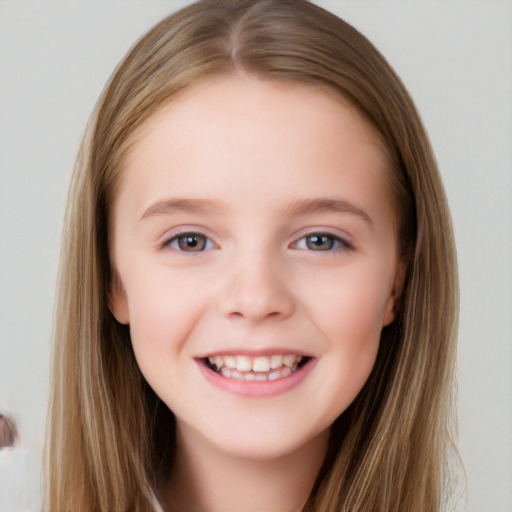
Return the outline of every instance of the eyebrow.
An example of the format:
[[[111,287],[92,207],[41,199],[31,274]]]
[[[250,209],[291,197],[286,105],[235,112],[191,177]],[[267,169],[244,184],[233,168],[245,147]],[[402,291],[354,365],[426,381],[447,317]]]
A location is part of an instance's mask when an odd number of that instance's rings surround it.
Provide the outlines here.
[[[301,199],[294,202],[283,209],[279,214],[283,216],[289,218],[322,212],[330,212],[348,214],[353,215],[372,225],[372,221],[370,217],[364,210],[345,200],[334,198],[315,198],[313,199]],[[140,220],[153,216],[173,214],[179,212],[197,213],[201,214],[210,213],[219,209],[219,205],[213,200],[203,199],[172,198],[158,201],[147,208],[142,215]]]
[[[207,213],[218,209],[218,206],[215,201],[204,199],[192,199],[172,198],[158,201],[147,208],[141,216],[140,220],[153,216],[173,214],[178,212],[201,213]]]
[[[372,220],[367,212],[346,200],[334,198],[317,198],[313,199],[302,199],[297,201],[285,208],[281,213],[288,218],[315,213],[324,212],[330,212],[348,214],[358,217],[372,226]]]

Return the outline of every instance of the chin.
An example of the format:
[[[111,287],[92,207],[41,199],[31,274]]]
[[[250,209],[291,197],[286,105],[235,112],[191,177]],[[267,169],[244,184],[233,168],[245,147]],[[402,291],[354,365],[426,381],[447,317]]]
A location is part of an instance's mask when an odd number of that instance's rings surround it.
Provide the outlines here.
[[[300,422],[274,421],[268,418],[262,417],[248,425],[246,421],[234,420],[227,425],[218,425],[218,430],[200,433],[201,440],[218,452],[227,456],[244,459],[249,459],[254,461],[267,462],[284,458],[297,454],[314,446],[318,449],[318,443],[327,445],[330,427],[323,428],[314,425],[318,428],[297,428]]]

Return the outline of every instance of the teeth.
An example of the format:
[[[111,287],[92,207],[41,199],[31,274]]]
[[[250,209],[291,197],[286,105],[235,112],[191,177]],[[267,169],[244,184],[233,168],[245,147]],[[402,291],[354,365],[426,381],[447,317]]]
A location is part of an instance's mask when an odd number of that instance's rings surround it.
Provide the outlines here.
[[[252,368],[252,363],[250,358],[246,356],[237,356],[236,359],[236,367],[238,371],[242,372],[246,372],[251,370]]]
[[[235,357],[230,356],[226,356],[223,358],[224,364],[224,365],[228,367],[230,369],[235,369],[236,367],[236,361]]]
[[[219,373],[228,378],[233,378],[241,380],[275,380],[289,375],[295,371],[302,359],[302,356],[290,354],[284,355],[260,356],[252,358],[246,355],[228,356],[216,356],[208,358],[209,364],[216,369]]]
[[[270,362],[270,358],[268,357],[258,357],[254,359],[252,366],[252,370],[255,372],[268,372],[270,369],[271,364]]]
[[[291,355],[284,355],[282,360],[283,364],[284,365],[290,368],[294,368],[292,367],[299,362],[300,358],[297,358],[297,356]]]
[[[273,355],[270,359],[270,366],[272,369],[276,369],[282,366],[283,362],[283,356],[279,355]]]
[[[231,378],[231,371],[227,368],[223,366],[220,370],[220,373],[224,376],[230,378]]]
[[[268,380],[275,380],[281,377],[281,373],[277,371],[274,371],[268,375]]]
[[[285,377],[291,375],[293,372],[290,368],[286,367],[287,368],[284,368],[282,372],[284,378]]]

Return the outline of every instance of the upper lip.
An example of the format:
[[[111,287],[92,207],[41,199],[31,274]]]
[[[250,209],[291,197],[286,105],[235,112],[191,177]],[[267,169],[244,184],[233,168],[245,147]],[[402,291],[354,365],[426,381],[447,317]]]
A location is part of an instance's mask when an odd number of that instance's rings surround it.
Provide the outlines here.
[[[201,359],[218,356],[232,356],[243,355],[254,358],[257,357],[265,356],[269,357],[275,355],[296,355],[306,357],[314,357],[312,354],[297,348],[292,348],[276,347],[261,349],[253,349],[245,347],[241,348],[218,349],[198,355],[197,358]]]

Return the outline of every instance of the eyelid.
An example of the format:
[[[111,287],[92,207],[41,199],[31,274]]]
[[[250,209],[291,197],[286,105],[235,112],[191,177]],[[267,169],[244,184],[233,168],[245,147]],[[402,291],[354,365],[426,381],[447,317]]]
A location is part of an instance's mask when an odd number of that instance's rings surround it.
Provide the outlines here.
[[[339,242],[340,246],[329,250],[319,251],[317,252],[334,252],[338,250],[351,250],[355,248],[351,237],[347,234],[331,228],[320,228],[309,228],[298,233],[294,242],[289,246],[293,249],[304,250],[310,250],[306,248],[298,248],[297,246],[300,241],[308,237],[316,235],[329,237]]]
[[[321,227],[312,227],[306,228],[300,231],[294,236],[294,241],[288,246],[293,249],[297,249],[297,244],[302,240],[310,236],[318,235],[332,238],[339,242],[341,246],[329,250],[319,251],[317,252],[333,252],[337,250],[350,250],[355,248],[351,236],[343,232],[338,229]],[[193,235],[197,235],[206,238],[213,246],[201,251],[196,251],[196,254],[206,252],[214,249],[218,249],[219,245],[215,242],[214,237],[208,230],[202,227],[190,225],[185,225],[174,228],[167,232],[161,237],[161,241],[157,243],[158,248],[165,249],[170,249],[183,253],[192,253],[195,251],[182,251],[170,247],[170,243],[177,238],[188,234]],[[307,249],[298,249],[300,250],[309,250]]]
[[[161,240],[158,244],[158,248],[163,249],[169,249],[179,253],[184,253],[186,254],[195,252],[197,254],[206,252],[219,247],[217,243],[214,240],[212,235],[207,232],[209,231],[197,226],[189,226],[187,225],[174,228],[166,232],[166,234],[162,236]],[[196,235],[204,238],[212,244],[212,247],[199,251],[185,251],[174,248],[170,245],[173,240],[186,235]]]

